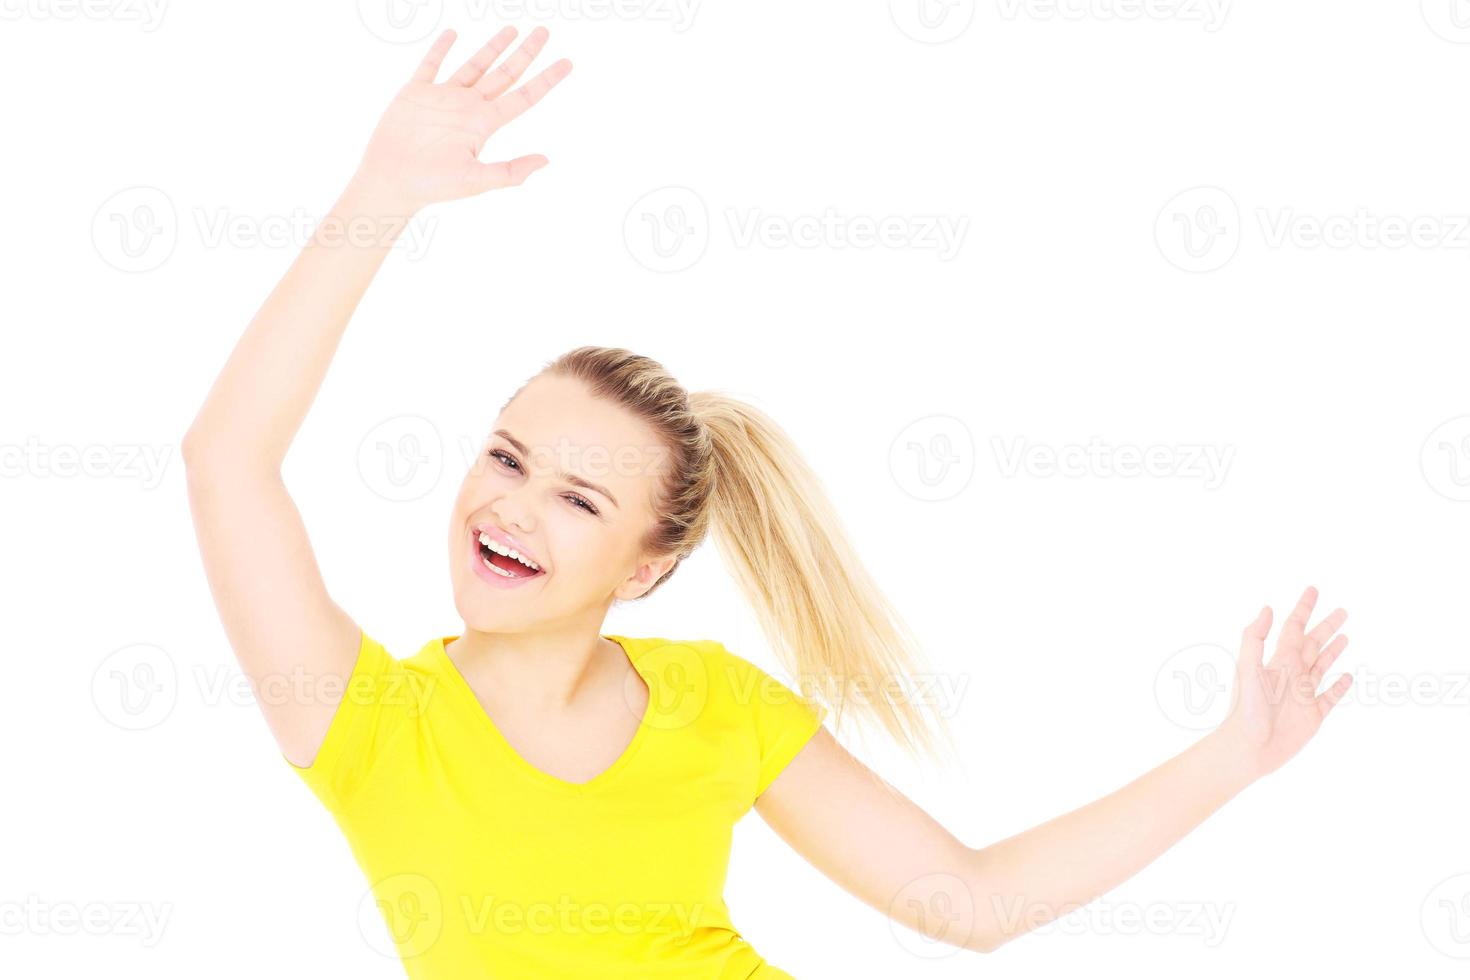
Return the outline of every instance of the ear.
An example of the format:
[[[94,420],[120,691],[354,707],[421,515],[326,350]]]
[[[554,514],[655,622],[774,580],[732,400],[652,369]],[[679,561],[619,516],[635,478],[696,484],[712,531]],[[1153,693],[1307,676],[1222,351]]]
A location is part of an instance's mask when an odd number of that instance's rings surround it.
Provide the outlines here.
[[[615,594],[618,599],[627,600],[635,599],[646,593],[676,562],[676,556],[669,555],[642,563],[631,576],[621,584]]]

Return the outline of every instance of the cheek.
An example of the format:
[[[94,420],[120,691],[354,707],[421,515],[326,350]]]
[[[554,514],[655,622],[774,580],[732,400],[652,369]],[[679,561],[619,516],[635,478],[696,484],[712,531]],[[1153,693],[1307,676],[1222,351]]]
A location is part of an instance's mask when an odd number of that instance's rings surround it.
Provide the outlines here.
[[[504,481],[496,479],[492,471],[482,464],[478,463],[466,476],[458,489],[453,506],[454,520],[462,527],[467,525],[472,514],[481,510],[503,492]]]
[[[551,515],[543,519],[544,540],[564,578],[602,586],[610,579],[619,576],[627,561],[624,549],[606,525],[593,525],[593,518],[573,513],[560,513],[553,507]],[[563,501],[553,501],[569,510],[574,506]]]

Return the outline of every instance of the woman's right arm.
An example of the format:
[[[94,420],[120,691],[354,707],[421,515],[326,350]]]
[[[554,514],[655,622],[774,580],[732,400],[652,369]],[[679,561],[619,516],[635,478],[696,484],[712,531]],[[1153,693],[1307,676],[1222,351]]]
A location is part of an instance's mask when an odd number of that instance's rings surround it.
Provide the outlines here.
[[[280,478],[283,459],[321,385],[349,319],[405,223],[423,206],[518,184],[547,161],[539,154],[493,164],[480,163],[477,155],[491,133],[534,104],[571,69],[563,59],[515,91],[508,91],[544,44],[548,32],[539,27],[498,69],[487,71],[516,35],[506,27],[444,84],[433,81],[455,34],[444,32],[384,114],[351,181],[239,339],[182,442],[191,510],[206,575],[226,634],[284,757],[301,768],[314,762],[356,662],[361,640],[360,626],[328,595],[300,515]],[[282,691],[301,692],[300,698],[260,697]]]

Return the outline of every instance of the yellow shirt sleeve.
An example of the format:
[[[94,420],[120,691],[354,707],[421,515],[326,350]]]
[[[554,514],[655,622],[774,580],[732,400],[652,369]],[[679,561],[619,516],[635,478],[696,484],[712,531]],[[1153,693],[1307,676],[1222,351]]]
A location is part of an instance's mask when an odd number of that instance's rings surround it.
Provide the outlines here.
[[[799,694],[790,687],[754,664],[749,664],[757,681],[751,706],[760,756],[756,797],[761,794],[816,733],[829,713],[826,707]]]
[[[301,778],[330,812],[337,814],[347,809],[398,738],[411,729],[418,710],[404,665],[388,653],[382,645],[363,631],[355,665],[345,684],[332,688],[341,695],[320,750],[310,766],[298,767],[281,753],[281,757]],[[329,680],[322,677],[314,690],[325,697]]]

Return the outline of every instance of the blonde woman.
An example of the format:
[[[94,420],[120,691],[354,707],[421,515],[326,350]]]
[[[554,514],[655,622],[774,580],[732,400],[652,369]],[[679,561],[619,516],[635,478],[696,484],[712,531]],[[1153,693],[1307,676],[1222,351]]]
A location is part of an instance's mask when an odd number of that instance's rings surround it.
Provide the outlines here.
[[[316,698],[260,701],[283,758],[333,814],[372,886],[409,977],[438,979],[789,978],[744,940],[722,895],[734,823],[753,808],[801,855],[852,894],[930,940],[985,953],[1128,879],[1251,782],[1281,766],[1310,739],[1352,678],[1315,690],[1345,645],[1340,608],[1308,630],[1316,593],[1308,588],[1285,623],[1270,664],[1262,663],[1271,610],[1264,608],[1245,630],[1230,718],[1184,752],[1111,795],[998,843],[971,848],[844,750],[822,722],[849,707],[912,750],[933,751],[944,726],[893,693],[922,663],[907,633],[851,550],[821,485],[776,423],[747,404],[714,392],[688,392],[655,361],[620,348],[582,347],[556,358],[504,403],[449,515],[448,555],[461,632],[429,639],[414,655],[394,657],[329,596],[280,469],[353,311],[392,243],[392,230],[425,206],[519,184],[548,161],[537,155],[486,165],[477,158],[487,139],[569,75],[565,59],[517,85],[548,36],[540,27],[495,68],[517,32],[506,27],[447,79],[436,82],[454,32],[441,35],[383,116],[356,171],[322,229],[355,219],[391,230],[374,243],[314,235],[239,340],[184,440],[191,508],[206,572],[230,646],[255,687],[305,672]],[[711,638],[625,637],[600,632],[611,605],[652,595],[710,533],[800,693]],[[1007,918],[1018,901],[1039,914]]]

